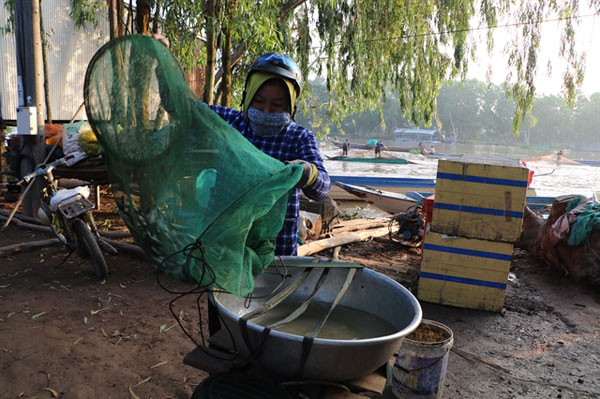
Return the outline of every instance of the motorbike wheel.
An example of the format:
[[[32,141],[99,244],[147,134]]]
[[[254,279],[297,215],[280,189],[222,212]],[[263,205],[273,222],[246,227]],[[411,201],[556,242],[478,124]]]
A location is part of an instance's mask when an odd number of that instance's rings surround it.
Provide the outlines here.
[[[81,219],[75,219],[73,225],[77,238],[79,244],[82,248],[84,253],[86,253],[90,260],[94,269],[94,271],[99,278],[105,278],[108,274],[108,269],[106,262],[99,246],[89,226]]]

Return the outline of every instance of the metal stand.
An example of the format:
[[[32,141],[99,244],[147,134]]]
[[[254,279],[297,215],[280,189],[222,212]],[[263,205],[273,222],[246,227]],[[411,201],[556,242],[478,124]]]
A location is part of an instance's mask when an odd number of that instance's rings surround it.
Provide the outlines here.
[[[252,378],[260,378],[269,382],[274,386],[286,386],[292,398],[317,399],[379,399],[392,398],[386,390],[390,366],[386,364],[379,369],[367,376],[342,383],[335,382],[293,381],[288,381],[274,375],[254,364],[249,363],[246,359],[237,358],[233,361],[233,355],[228,336],[224,329],[220,329],[208,339],[209,347],[197,347],[184,357],[183,363],[207,372],[212,376],[230,373],[242,374]],[[253,394],[260,398],[260,392]],[[248,397],[255,397],[248,393]],[[200,385],[198,391],[202,390]]]

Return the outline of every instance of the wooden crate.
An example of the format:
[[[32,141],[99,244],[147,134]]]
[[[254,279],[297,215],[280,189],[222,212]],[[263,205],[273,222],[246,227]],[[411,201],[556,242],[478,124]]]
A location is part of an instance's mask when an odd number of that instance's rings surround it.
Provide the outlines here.
[[[460,307],[494,311],[500,311],[503,306],[513,250],[513,244],[460,237],[450,237],[429,230],[425,238],[418,289],[418,298],[424,301]]]
[[[464,162],[460,161],[440,160],[438,164],[434,205],[431,230],[436,232],[478,239],[513,243],[517,241],[521,232],[524,207],[526,200],[529,171],[526,167]]]

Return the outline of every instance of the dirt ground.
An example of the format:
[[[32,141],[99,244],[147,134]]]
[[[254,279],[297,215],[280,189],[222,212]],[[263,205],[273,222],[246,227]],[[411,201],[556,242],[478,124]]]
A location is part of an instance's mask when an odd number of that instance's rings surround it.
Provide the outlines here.
[[[73,255],[60,267],[66,253],[64,248],[53,246],[0,257],[0,398],[189,398],[195,387],[208,375],[202,371],[183,364],[183,357],[196,346],[181,330],[168,306],[176,296],[162,288],[152,265],[139,257],[124,252],[107,258],[110,274],[103,282],[94,276],[90,265]],[[514,255],[504,311],[497,313],[449,307],[421,302],[425,317],[446,324],[454,332],[454,345],[450,355],[442,398],[600,398],[600,294],[597,288],[575,284],[554,270],[549,270],[517,248]],[[394,279],[415,292],[420,256],[383,238],[345,246],[340,253],[340,259],[361,263]],[[200,340],[199,324],[204,325],[205,335],[207,315],[203,305],[199,314],[195,296],[189,295],[175,303],[173,311],[195,339]],[[11,225],[6,232],[0,232],[0,246],[43,239],[47,235]],[[108,202],[96,216],[102,228],[121,229],[120,220]],[[160,275],[160,282],[172,291],[194,288]]]

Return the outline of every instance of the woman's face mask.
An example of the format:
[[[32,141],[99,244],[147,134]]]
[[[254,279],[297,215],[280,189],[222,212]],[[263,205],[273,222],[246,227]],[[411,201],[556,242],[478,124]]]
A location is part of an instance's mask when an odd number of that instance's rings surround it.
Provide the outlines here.
[[[277,112],[273,113],[260,111],[252,106],[250,106],[248,110],[248,118],[252,129],[254,133],[262,137],[271,137],[277,134],[292,120],[289,112]]]

